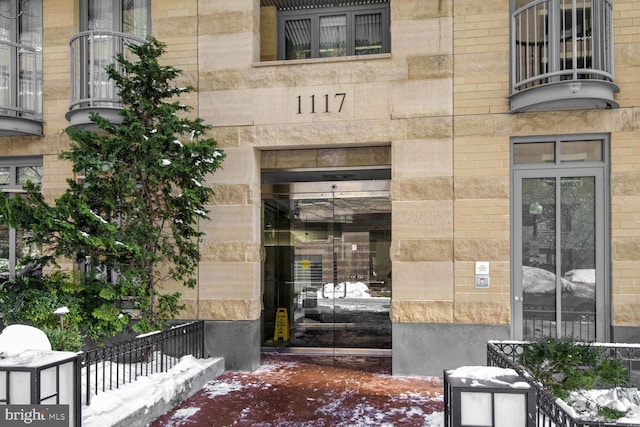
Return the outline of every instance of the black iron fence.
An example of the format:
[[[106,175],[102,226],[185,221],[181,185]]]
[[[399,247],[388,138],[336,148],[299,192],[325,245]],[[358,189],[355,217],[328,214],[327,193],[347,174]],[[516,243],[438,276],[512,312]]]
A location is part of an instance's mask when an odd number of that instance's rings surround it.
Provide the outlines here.
[[[144,376],[167,371],[177,364],[183,356],[192,355],[196,358],[205,358],[204,333],[204,321],[198,321],[176,326],[170,329],[139,336],[129,340],[89,350],[80,354],[82,370],[83,404],[89,405],[92,396],[102,392],[117,389]]]
[[[517,341],[490,341],[487,345],[487,365],[513,369],[534,388],[536,394],[537,416],[537,426],[546,427],[596,427],[637,427],[637,424],[628,424],[612,422],[575,420],[559,403],[557,399],[537,381],[531,375],[526,368],[519,363],[523,350],[529,343]],[[633,382],[633,374],[640,366],[640,345],[630,344],[595,343],[591,345],[601,348],[603,355],[609,358],[617,357],[624,361]]]

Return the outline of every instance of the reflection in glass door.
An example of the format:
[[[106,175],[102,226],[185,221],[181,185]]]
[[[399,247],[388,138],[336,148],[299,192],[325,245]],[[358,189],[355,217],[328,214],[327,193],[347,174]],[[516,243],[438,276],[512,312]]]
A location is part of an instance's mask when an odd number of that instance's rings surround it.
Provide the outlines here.
[[[270,346],[337,348],[391,348],[391,327],[389,312],[391,292],[390,231],[390,201],[386,183],[373,182],[304,183],[288,186],[284,193],[273,192],[263,197],[264,244],[266,253],[264,271],[264,343]],[[286,307],[290,329],[289,341],[277,339],[275,319],[277,310]]]
[[[597,303],[603,294],[604,280],[602,251],[598,247],[602,244],[599,232],[603,224],[601,208],[602,204],[599,200],[602,178],[600,174],[583,170],[584,174],[567,175],[538,173],[543,176],[522,177],[516,180],[516,192],[520,200],[521,213],[516,220],[516,230],[521,230],[521,238],[517,239],[516,260],[522,269],[515,274],[515,300],[523,303],[514,307],[516,311],[521,310],[522,338],[529,339],[543,336],[573,337],[591,342],[602,335],[603,316]]]

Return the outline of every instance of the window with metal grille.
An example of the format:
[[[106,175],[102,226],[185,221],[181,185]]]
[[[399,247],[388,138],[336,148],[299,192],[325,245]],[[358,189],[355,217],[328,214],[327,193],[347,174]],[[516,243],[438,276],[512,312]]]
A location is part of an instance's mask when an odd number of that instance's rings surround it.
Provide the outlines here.
[[[293,0],[287,1],[273,1],[263,0],[262,6],[269,4],[277,8],[277,58],[287,60],[370,55],[390,52],[390,19],[388,1],[348,1],[344,2],[322,1],[309,5],[305,2]]]

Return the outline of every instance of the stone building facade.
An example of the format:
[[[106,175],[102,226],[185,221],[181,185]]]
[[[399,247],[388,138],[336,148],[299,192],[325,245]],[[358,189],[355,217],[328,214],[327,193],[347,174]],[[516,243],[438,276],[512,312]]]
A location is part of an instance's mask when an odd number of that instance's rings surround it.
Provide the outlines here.
[[[484,363],[486,340],[532,338],[541,334],[571,335],[603,341],[640,341],[640,73],[640,3],[633,0],[549,0],[537,3],[523,0],[394,0],[341,2],[289,0],[155,0],[148,3],[148,32],[168,45],[164,61],[184,70],[179,82],[198,89],[186,101],[213,129],[211,133],[228,157],[209,182],[216,195],[210,210],[211,221],[200,224],[205,234],[197,288],[183,291],[183,319],[206,319],[209,350],[226,357],[228,369],[252,370],[258,366],[260,351],[319,351],[392,354],[395,375],[441,374],[443,368]],[[92,105],[70,108],[75,74],[69,41],[86,28],[87,1],[48,0],[34,3],[42,7],[41,110],[27,126],[9,112],[0,124],[0,168],[25,157],[42,160],[42,191],[51,198],[63,191],[71,167],[57,158],[70,142],[63,132],[69,124],[82,126],[82,116]],[[344,14],[348,36],[362,14],[381,16],[367,51],[339,53],[337,45],[310,53],[291,43],[296,21],[320,22],[319,28],[344,25],[321,19]],[[336,320],[340,298],[348,300],[348,283],[366,283],[368,296],[379,297],[390,329],[384,345],[374,340],[356,349],[350,340],[338,344],[335,333],[364,322],[364,335],[377,334],[366,316]],[[364,249],[367,273],[341,272],[339,259]],[[277,308],[285,308],[289,340],[280,340]],[[311,304],[316,299],[330,299],[331,320]],[[327,203],[331,205],[331,219],[311,220]],[[303,227],[323,249],[303,242],[298,227]],[[341,193],[354,182],[365,182],[366,192]],[[337,214],[343,199],[355,201],[349,214]],[[113,1],[125,18],[131,7],[124,1]],[[334,332],[329,343],[308,331]],[[344,283],[344,294],[337,296],[338,283]],[[335,242],[348,240],[346,250]],[[314,298],[303,299],[311,287]]]

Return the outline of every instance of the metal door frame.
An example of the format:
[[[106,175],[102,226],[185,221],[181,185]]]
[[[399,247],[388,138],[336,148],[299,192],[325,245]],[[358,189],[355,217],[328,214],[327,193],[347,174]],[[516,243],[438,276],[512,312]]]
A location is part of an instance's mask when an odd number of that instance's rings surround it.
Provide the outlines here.
[[[523,264],[522,253],[523,244],[522,239],[522,180],[529,178],[553,178],[559,184],[562,178],[581,177],[595,177],[595,219],[596,283],[603,284],[596,287],[596,341],[608,341],[609,337],[610,315],[610,268],[608,236],[609,236],[608,219],[605,167],[565,167],[557,166],[551,167],[540,167],[528,169],[518,169],[513,171],[512,201],[511,211],[512,225],[511,239],[512,243],[511,284],[512,329],[511,334],[513,339],[521,340],[523,336],[523,295],[522,282],[523,278],[522,269]],[[556,241],[556,280],[560,280],[558,270],[561,263],[560,245],[561,233],[556,229],[555,237]],[[555,201],[557,207],[560,203],[561,185],[556,185],[555,192]],[[556,208],[556,224],[561,224],[561,211]],[[556,302],[560,299],[559,293],[556,294]],[[560,323],[555,326],[559,333]],[[557,308],[555,315],[559,316]],[[556,308],[561,306],[557,303]]]
[[[311,199],[327,199],[333,202],[337,199],[369,197],[385,197],[390,199],[391,180],[382,179],[377,180],[328,181],[310,182],[262,183],[261,200],[268,200],[273,199],[288,200]],[[366,348],[353,348],[337,347],[332,348],[322,347],[278,347],[276,351],[289,353],[304,354],[319,354],[378,355],[391,355],[391,349]],[[334,247],[333,252],[333,279],[335,284],[337,279],[336,258],[337,254]]]

